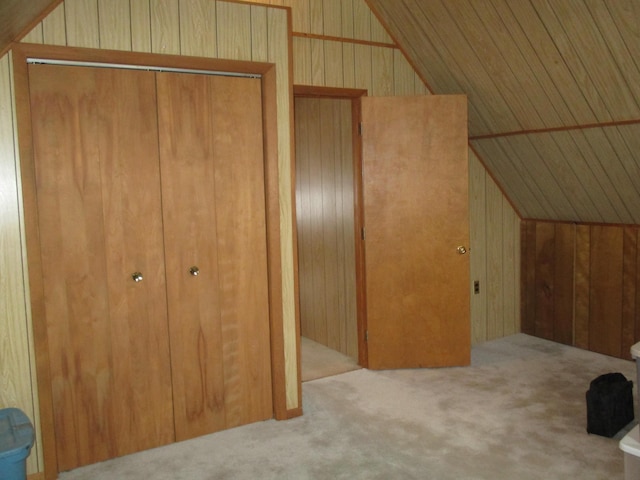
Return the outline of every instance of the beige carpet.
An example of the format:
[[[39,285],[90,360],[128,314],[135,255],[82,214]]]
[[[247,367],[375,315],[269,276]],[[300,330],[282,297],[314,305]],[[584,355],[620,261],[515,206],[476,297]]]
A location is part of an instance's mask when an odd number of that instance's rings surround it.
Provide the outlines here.
[[[317,379],[344,373],[361,368],[357,364],[356,360],[305,337],[302,337],[301,346],[301,374],[303,382]]]
[[[618,446],[618,440],[587,434],[585,393],[591,380],[602,373],[618,371],[635,380],[635,363],[572,348],[520,334],[474,347],[471,367],[373,372],[363,369],[303,383],[304,416],[286,421],[265,421],[78,469],[59,476],[63,480],[140,480],[271,479],[275,480],[334,479],[506,480],[593,479],[623,479],[623,455]]]

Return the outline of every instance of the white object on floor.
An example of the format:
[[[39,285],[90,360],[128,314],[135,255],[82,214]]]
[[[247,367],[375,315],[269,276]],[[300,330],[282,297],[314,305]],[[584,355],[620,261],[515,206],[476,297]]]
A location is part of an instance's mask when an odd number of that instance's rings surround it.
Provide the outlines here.
[[[619,448],[624,452],[624,462],[625,480],[635,480],[640,479],[640,426],[637,425],[619,441]]]
[[[640,389],[640,341],[632,346],[630,350],[632,357],[636,364],[637,381],[636,386]],[[640,398],[638,406],[639,404],[638,412],[640,412]]]
[[[625,435],[619,443],[620,448],[624,453],[625,480],[635,480],[640,479],[640,426],[636,425],[630,432]],[[636,365],[636,391],[640,386],[640,341],[631,347],[630,352]],[[640,394],[639,394],[637,411],[640,412]]]

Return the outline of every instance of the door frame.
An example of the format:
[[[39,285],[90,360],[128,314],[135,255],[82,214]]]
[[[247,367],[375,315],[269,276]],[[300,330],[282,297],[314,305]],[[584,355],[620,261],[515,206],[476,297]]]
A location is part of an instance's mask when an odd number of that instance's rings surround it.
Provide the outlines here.
[[[286,390],[282,286],[278,168],[278,145],[275,64],[266,63],[132,52],[19,43],[12,46],[20,171],[24,212],[26,247],[28,258],[28,280],[33,331],[41,434],[44,463],[43,469],[45,478],[50,479],[56,478],[58,473],[50,372],[42,270],[38,224],[35,166],[33,150],[29,92],[28,59],[35,58],[73,62],[101,63],[115,65],[129,65],[260,75],[262,86],[264,149],[268,286],[273,408],[274,417],[280,420],[291,418],[291,412],[287,409]]]
[[[361,98],[368,95],[368,91],[364,89],[355,89],[311,86],[305,85],[293,85],[293,91],[294,97],[309,98],[329,98],[347,100],[351,100],[352,120],[352,125],[354,188],[354,226],[356,289],[358,354],[358,365],[368,368],[368,351],[366,343],[367,322],[366,305],[366,282],[365,259],[364,224],[364,205],[362,179],[362,138],[360,133],[361,115]],[[295,263],[296,277],[299,278],[299,263],[296,255]],[[295,172],[295,159],[291,170]]]

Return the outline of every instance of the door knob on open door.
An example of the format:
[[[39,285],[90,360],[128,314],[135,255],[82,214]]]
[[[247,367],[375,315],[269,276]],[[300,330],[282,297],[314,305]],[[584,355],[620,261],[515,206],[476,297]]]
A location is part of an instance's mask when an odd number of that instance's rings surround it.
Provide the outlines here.
[[[199,268],[196,266],[192,266],[189,271],[192,276],[197,276],[200,272],[199,273]]]
[[[458,246],[457,249],[458,254],[462,255],[466,254],[467,250],[464,246]]]

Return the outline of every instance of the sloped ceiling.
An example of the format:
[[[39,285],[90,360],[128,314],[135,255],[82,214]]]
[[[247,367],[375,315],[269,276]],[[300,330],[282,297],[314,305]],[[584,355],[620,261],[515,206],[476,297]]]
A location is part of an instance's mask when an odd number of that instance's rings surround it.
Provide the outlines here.
[[[431,88],[437,94],[464,93],[468,95],[470,144],[523,218],[640,224],[640,2],[636,0],[367,0]]]
[[[51,9],[51,7],[60,2],[60,0],[0,0],[0,54],[4,53],[7,49],[10,43],[21,35],[43,15]]]
[[[640,0],[366,0],[435,94],[465,93],[468,97],[470,144],[522,218],[586,222],[640,224]],[[61,0],[0,0],[0,52]]]

